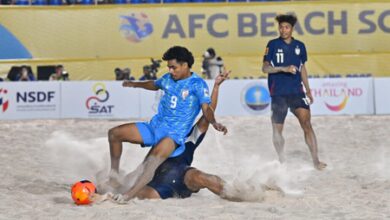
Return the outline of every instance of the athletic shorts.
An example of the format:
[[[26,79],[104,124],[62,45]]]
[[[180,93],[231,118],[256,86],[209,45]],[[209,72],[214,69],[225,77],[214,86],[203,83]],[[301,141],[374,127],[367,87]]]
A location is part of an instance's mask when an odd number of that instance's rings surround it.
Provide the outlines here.
[[[183,153],[185,149],[184,138],[181,138],[176,135],[169,134],[169,130],[168,130],[164,128],[156,128],[152,127],[149,123],[143,122],[137,122],[136,125],[142,137],[143,141],[144,144],[140,146],[147,147],[152,147],[157,144],[160,140],[166,137],[168,137],[172,139],[177,145],[175,151],[169,156],[171,157],[175,157]]]
[[[152,181],[146,184],[156,190],[159,194],[162,199],[173,198],[186,198],[190,196],[193,192],[185,185],[184,180],[185,173],[190,169],[194,169],[186,164],[180,164],[174,163],[164,162],[156,171]]]
[[[307,101],[305,97],[306,96],[298,95],[296,96],[273,96],[272,99],[271,103],[272,115],[272,122],[275,123],[279,124],[283,124],[287,115],[288,107],[293,114],[295,110],[299,108],[310,109],[309,103]]]

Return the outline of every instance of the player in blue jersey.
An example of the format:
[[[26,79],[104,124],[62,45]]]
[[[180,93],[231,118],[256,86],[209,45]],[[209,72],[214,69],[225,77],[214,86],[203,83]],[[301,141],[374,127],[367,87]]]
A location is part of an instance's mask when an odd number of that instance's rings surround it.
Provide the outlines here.
[[[303,130],[306,143],[309,147],[313,162],[315,167],[320,170],[326,167],[326,164],[320,161],[318,157],[318,150],[316,137],[311,124],[310,104],[314,101],[310,90],[305,62],[307,61],[307,55],[304,43],[293,38],[292,34],[297,18],[293,15],[279,15],[275,18],[279,25],[279,29],[280,37],[272,40],[268,42],[263,61],[262,71],[268,74],[268,85],[272,101],[271,105],[272,113],[273,139],[273,143],[277,152],[281,162],[285,161],[284,154],[284,139],[282,135],[283,127],[288,108],[298,119]]]
[[[229,193],[225,186],[226,182],[218,176],[206,173],[191,166],[193,160],[194,152],[203,140],[210,124],[203,115],[192,128],[186,139],[184,152],[178,156],[166,159],[156,170],[153,179],[136,194],[136,197],[140,199],[156,199],[179,198],[187,198],[193,193],[197,192],[201,189],[206,188],[224,199],[237,201],[241,201],[240,195],[232,193]],[[223,81],[228,78],[230,72],[225,72],[216,77],[211,96],[211,107],[215,110],[217,105],[219,89],[220,86]],[[99,202],[109,198],[110,196],[116,198],[118,202],[126,202],[121,200],[120,195],[114,195],[109,193],[104,195],[96,194],[93,198],[94,202]],[[123,184],[119,187],[118,192],[126,191],[127,182],[130,182],[134,175],[134,173],[129,173],[124,179]]]
[[[120,159],[122,152],[122,143],[125,142],[140,144],[153,147],[143,162],[134,172],[136,174],[134,183],[121,199],[128,200],[134,197],[146,184],[152,180],[155,171],[159,165],[169,157],[176,157],[183,153],[185,149],[185,140],[201,108],[204,116],[209,123],[217,130],[226,134],[227,130],[226,127],[216,121],[214,115],[214,111],[210,106],[210,100],[208,87],[204,80],[195,73],[191,72],[191,68],[194,62],[192,54],[188,49],[179,46],[175,46],[168,49],[164,54],[162,59],[167,62],[169,72],[156,81],[149,81],[139,82],[127,81],[123,82],[123,87],[143,88],[149,90],[156,90],[160,89],[165,92],[160,101],[157,114],[148,123],[144,122],[124,124],[110,129],[108,134],[109,138],[111,164],[111,168],[109,184],[114,187],[119,184],[116,180],[119,170]]]
[[[225,199],[234,200],[241,200],[238,198],[227,194],[224,190],[225,182],[218,176],[206,173],[191,166],[194,154],[195,151],[202,141],[209,127],[209,123],[203,115],[192,128],[186,138],[185,147],[185,151],[177,157],[169,158],[158,167],[152,181],[147,184],[144,188],[137,193],[137,197],[141,199],[147,198],[149,199],[153,198],[164,199],[175,197],[176,198],[184,198],[189,197],[192,193],[197,192],[201,189],[205,188]],[[217,104],[219,89],[220,85],[228,76],[230,72],[225,72],[216,77],[211,96],[211,106],[215,111]]]

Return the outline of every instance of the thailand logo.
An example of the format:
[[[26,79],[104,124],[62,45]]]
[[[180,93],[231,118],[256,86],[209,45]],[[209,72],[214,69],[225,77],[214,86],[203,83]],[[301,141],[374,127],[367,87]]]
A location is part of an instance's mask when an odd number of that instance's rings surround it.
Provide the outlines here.
[[[363,89],[359,87],[354,87],[348,86],[347,82],[340,81],[338,82],[325,82],[318,88],[311,89],[312,94],[316,97],[324,98],[324,104],[329,111],[337,112],[341,111],[346,108],[350,99],[356,97],[361,97],[363,94]]]
[[[96,114],[103,113],[101,114],[107,113],[111,113],[113,108],[114,108],[114,105],[104,105],[104,103],[108,101],[110,96],[110,95],[106,88],[105,84],[101,83],[97,83],[92,86],[93,93],[96,95],[89,97],[86,101],[86,107],[89,111],[90,114]]]
[[[3,93],[5,95],[9,92],[6,89],[0,88],[0,108],[2,112],[4,112],[8,109],[9,103],[9,101],[4,98],[6,97],[3,97]]]
[[[348,96],[344,94],[344,98],[342,99],[341,103],[334,105],[329,104],[325,102],[326,107],[330,110],[335,112],[343,110],[346,106],[349,98]]]
[[[153,26],[149,19],[147,15],[143,13],[132,13],[129,15],[122,15],[120,16],[121,20],[120,31],[125,38],[129,41],[135,43],[141,42],[143,39],[152,34],[153,30]]]
[[[264,112],[264,110],[268,108],[270,104],[271,100],[270,94],[266,86],[261,83],[256,82],[258,83],[252,83],[247,86],[242,90],[241,97],[241,102],[245,108],[247,110],[252,113],[255,113],[260,114]]]

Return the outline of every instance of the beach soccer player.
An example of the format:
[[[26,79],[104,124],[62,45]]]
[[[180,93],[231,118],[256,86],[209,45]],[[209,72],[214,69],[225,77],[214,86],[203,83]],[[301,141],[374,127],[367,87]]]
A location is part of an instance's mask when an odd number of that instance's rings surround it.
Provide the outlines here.
[[[157,80],[140,82],[126,81],[122,82],[124,87],[142,88],[149,90],[156,90],[161,89],[164,93],[160,101],[157,114],[148,122],[141,122],[124,124],[110,129],[108,134],[109,138],[111,164],[111,168],[109,184],[115,187],[115,177],[119,171],[119,165],[122,152],[122,143],[127,142],[149,146],[153,146],[151,151],[139,167],[133,172],[137,173],[134,184],[123,195],[124,200],[128,200],[134,197],[147,183],[151,181],[158,166],[169,157],[176,157],[184,152],[186,136],[190,131],[196,117],[201,110],[206,120],[217,130],[226,134],[227,130],[226,127],[216,121],[214,116],[214,112],[210,105],[210,101],[209,90],[205,81],[195,73],[191,71],[194,60],[192,53],[186,47],[175,46],[168,49],[163,56],[163,60],[167,62],[169,72]]]
[[[304,132],[305,141],[309,148],[315,168],[320,170],[326,167],[326,164],[320,161],[318,155],[318,149],[317,140],[311,124],[311,119],[310,104],[314,102],[309,85],[307,71],[304,63],[307,61],[307,53],[304,43],[292,37],[292,33],[297,20],[296,15],[278,15],[276,19],[279,25],[279,29],[280,37],[269,41],[267,45],[262,68],[263,72],[268,74],[268,86],[272,99],[271,103],[272,115],[273,143],[281,162],[285,161],[284,150],[284,139],[282,135],[283,127],[288,109],[297,117]]]

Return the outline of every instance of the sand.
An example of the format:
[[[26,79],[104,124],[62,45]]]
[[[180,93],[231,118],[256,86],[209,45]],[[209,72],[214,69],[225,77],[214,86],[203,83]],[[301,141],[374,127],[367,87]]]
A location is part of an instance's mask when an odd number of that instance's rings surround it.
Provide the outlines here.
[[[201,170],[219,175],[227,181],[232,189],[239,190],[249,200],[245,202],[232,202],[221,199],[207,190],[203,190],[186,199],[150,200],[133,200],[123,206],[108,201],[100,204],[85,206],[76,206],[70,198],[70,186],[75,182],[82,179],[96,180],[96,173],[102,170],[106,171],[109,163],[108,143],[106,136],[108,128],[134,120],[52,120],[0,121],[0,196],[0,219],[247,219],[390,219],[390,116],[329,116],[313,117],[312,122],[318,139],[320,159],[329,164],[325,171],[318,171],[313,168],[307,147],[304,143],[303,133],[294,117],[288,117],[285,128],[286,152],[287,162],[282,165],[276,160],[277,156],[272,145],[270,119],[264,116],[255,117],[219,117],[220,121],[228,127],[229,132],[225,137],[211,129],[196,153],[193,165]],[[135,145],[125,144],[121,167],[124,173],[132,170],[140,163],[148,150]],[[269,188],[263,191],[260,186],[266,184]]]

